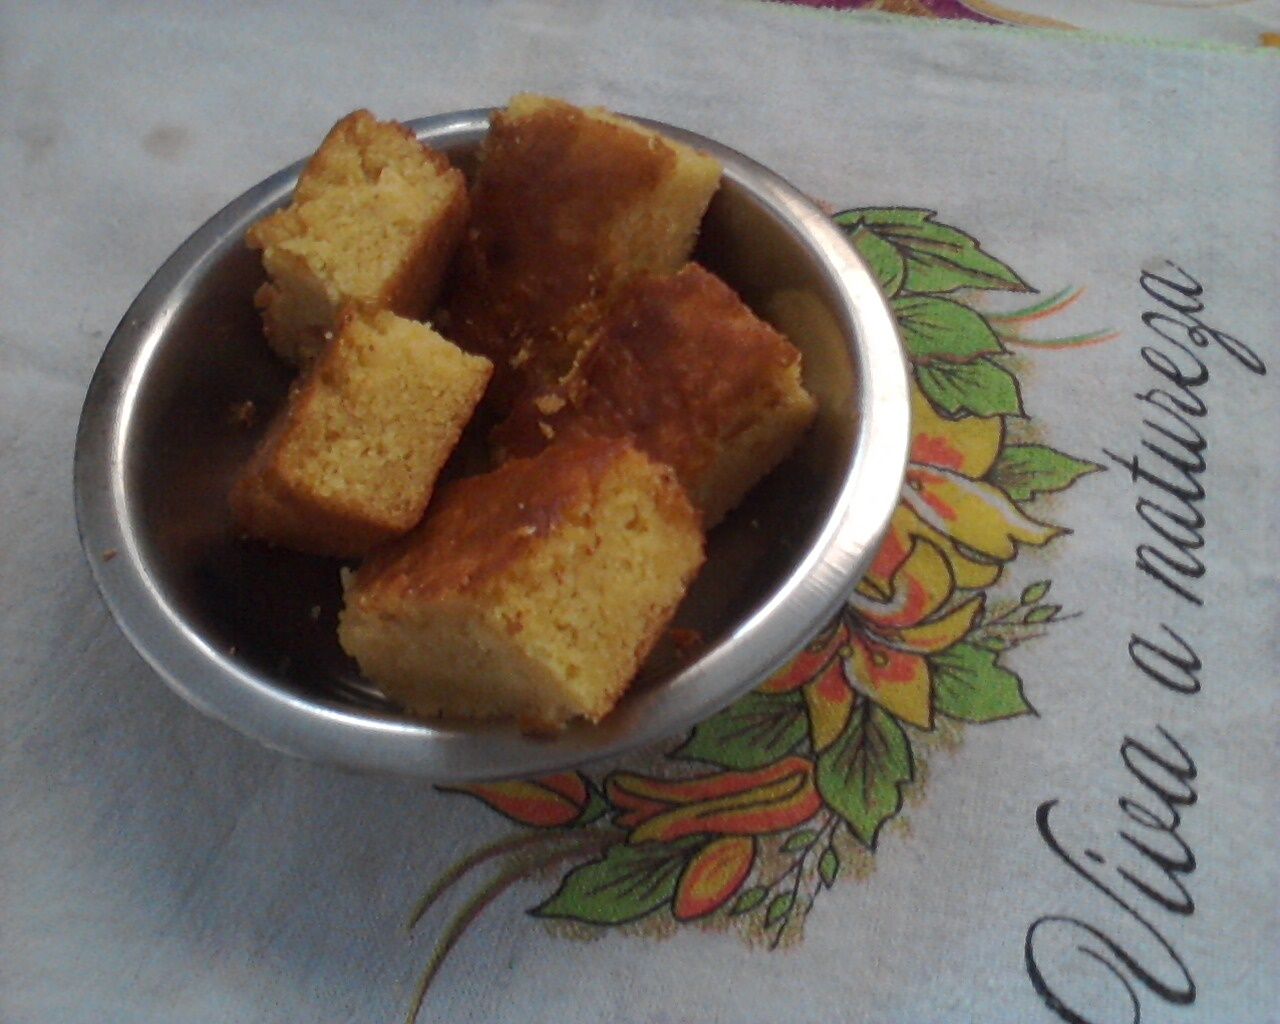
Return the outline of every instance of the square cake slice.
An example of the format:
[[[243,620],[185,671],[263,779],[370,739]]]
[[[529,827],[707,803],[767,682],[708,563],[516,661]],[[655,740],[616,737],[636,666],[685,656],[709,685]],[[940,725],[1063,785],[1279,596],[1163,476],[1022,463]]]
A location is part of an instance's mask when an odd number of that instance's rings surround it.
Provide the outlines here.
[[[233,519],[246,534],[301,552],[352,558],[410,530],[422,517],[439,473],[479,401],[491,373],[489,361],[464,352],[425,325],[390,313],[349,307],[340,315],[336,335],[292,390],[287,403],[231,491]]]
[[[670,469],[655,463],[624,441],[587,439],[550,447],[533,459],[511,461],[491,473],[458,481],[443,489],[417,531],[377,552],[345,580],[345,606],[339,624],[339,641],[365,674],[395,700],[418,715],[484,718],[515,716],[527,732],[552,732],[578,716],[596,722],[617,702],[669,620],[703,560],[703,538],[696,515]]]
[[[719,184],[721,168],[717,160],[599,108],[584,110],[558,100],[525,93],[492,117],[472,193],[473,217],[446,300],[447,330],[464,346],[495,361],[495,382],[488,399],[502,405],[527,387],[551,385],[571,367],[615,287],[641,272],[674,273],[689,259],[704,212]]]
[[[624,289],[602,323],[597,338],[572,379],[543,393],[522,398],[492,436],[499,458],[531,455],[551,443],[583,436],[629,437],[650,456],[673,467],[710,529],[791,451],[816,414],[816,402],[801,384],[801,354],[781,333],[754,315],[728,285],[693,262],[673,277],[643,277]]]
[[[254,225],[246,235],[250,247],[260,250],[269,279],[256,294],[269,344],[282,358],[303,366],[318,354],[341,306],[351,301],[414,318],[424,317],[437,297],[442,278],[467,222],[468,204],[465,177],[445,157],[420,143],[409,129],[395,122],[380,122],[366,110],[358,110],[336,123],[301,174],[291,204]]]

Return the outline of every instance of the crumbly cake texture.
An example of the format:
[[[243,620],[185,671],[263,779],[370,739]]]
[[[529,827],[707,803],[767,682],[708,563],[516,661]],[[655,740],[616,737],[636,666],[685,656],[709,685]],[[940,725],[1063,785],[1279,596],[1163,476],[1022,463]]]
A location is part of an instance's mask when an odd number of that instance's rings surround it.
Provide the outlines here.
[[[492,117],[472,192],[473,215],[445,301],[446,329],[464,346],[494,361],[495,377],[489,400],[502,407],[523,390],[551,385],[570,369],[617,286],[639,273],[676,273],[691,254],[703,215],[719,183],[722,168],[716,160],[602,109],[583,110],[558,100],[525,93]]]
[[[410,130],[395,122],[381,122],[364,109],[344,117],[333,127],[300,176],[291,204],[254,225],[247,234],[248,245],[260,251],[269,278],[254,298],[262,312],[266,336],[273,349],[286,360],[303,366],[318,355],[341,307],[350,301],[422,319],[436,300],[445,271],[467,224],[468,202],[465,177],[442,156],[419,142]]]
[[[817,403],[801,384],[801,354],[782,334],[754,315],[728,285],[693,262],[673,277],[641,277],[623,290],[599,327],[598,336],[571,380],[517,402],[509,418],[493,432],[494,449],[499,459],[533,454],[550,444],[585,436],[628,437],[653,458],[673,467],[709,528],[740,502],[747,492],[789,454],[814,417]]]
[[[704,557],[699,519],[672,472],[621,440],[583,439],[549,447],[535,458],[513,460],[490,473],[444,487],[418,530],[376,553],[344,581],[345,606],[340,618],[339,640],[364,673],[394,699],[417,715],[474,718],[516,717],[526,732],[554,732],[578,716],[596,722],[615,705],[670,619]]]
[[[302,552],[352,558],[413,528],[423,515],[438,475],[482,395],[493,368],[486,359],[465,352],[423,324],[386,312],[347,307],[339,317],[336,334],[292,391],[284,407],[233,488],[231,502],[234,521],[248,535]]]

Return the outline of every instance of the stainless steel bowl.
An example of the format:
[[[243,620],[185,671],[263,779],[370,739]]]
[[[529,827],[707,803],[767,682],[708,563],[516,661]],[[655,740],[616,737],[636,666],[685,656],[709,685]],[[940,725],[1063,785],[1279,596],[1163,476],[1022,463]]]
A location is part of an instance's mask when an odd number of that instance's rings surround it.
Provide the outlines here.
[[[547,772],[615,754],[675,735],[740,696],[786,662],[841,605],[864,569],[895,505],[907,456],[909,417],[906,368],[894,321],[870,274],[846,240],[814,204],[766,168],[709,139],[655,121],[648,124],[714,155],[725,166],[724,182],[707,215],[697,255],[803,349],[806,383],[821,401],[821,413],[800,449],[710,536],[707,565],[682,606],[676,624],[699,631],[706,643],[696,660],[682,665],[669,651],[658,651],[617,709],[600,726],[579,726],[552,740],[525,738],[508,725],[425,724],[404,716],[363,679],[335,641],[340,594],[337,563],[239,543],[230,532],[226,509],[228,485],[286,392],[289,374],[268,354],[251,298],[263,272],[242,238],[250,224],[288,200],[302,164],[282,170],[230,203],[190,237],[145,285],[106,347],[86,397],[77,440],[74,489],[82,542],[100,590],[122,630],[156,671],[189,702],[276,749],[317,760],[455,781]],[[418,136],[468,170],[490,111],[475,110],[410,121]],[[231,409],[249,399],[260,412],[255,429],[236,423]]]

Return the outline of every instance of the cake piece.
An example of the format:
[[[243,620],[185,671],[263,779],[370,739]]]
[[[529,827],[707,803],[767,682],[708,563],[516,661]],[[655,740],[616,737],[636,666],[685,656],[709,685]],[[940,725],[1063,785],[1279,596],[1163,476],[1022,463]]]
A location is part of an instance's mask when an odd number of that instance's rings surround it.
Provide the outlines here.
[[[250,247],[260,250],[269,279],[254,297],[262,311],[266,335],[274,351],[290,362],[303,366],[318,354],[341,306],[348,302],[358,302],[414,318],[423,318],[437,297],[442,278],[467,222],[468,206],[465,178],[445,157],[420,143],[409,129],[395,122],[379,122],[368,111],[359,110],[338,121],[302,172],[291,204],[254,225],[246,235]]]
[[[800,384],[801,355],[783,335],[757,317],[723,281],[693,262],[673,277],[646,277],[625,288],[599,328],[598,338],[570,381],[519,401],[508,419],[493,432],[498,458],[530,455],[551,443],[582,436],[628,436],[652,457],[673,467],[710,528],[790,452],[815,415],[816,403]]]
[[[663,630],[703,560],[703,540],[696,514],[669,468],[658,465],[623,440],[587,439],[550,447],[533,459],[511,461],[492,472],[443,487],[418,530],[375,554],[344,581],[345,603],[338,628],[341,645],[388,695],[418,715],[478,718],[515,716],[527,732],[553,732],[577,716],[596,722],[614,706]]]
[[[234,520],[246,534],[302,552],[351,558],[410,530],[421,519],[438,475],[481,396],[492,370],[486,359],[466,353],[424,325],[386,312],[347,307],[339,318],[336,335],[292,390],[286,405],[232,489],[231,503]]]
[[[551,385],[570,368],[615,287],[641,272],[674,273],[689,259],[704,212],[719,183],[721,167],[714,159],[601,109],[582,110],[562,101],[522,94],[492,118],[472,194],[473,215],[446,302],[447,330],[465,347],[495,361],[495,379],[488,400],[503,406],[526,387]]]

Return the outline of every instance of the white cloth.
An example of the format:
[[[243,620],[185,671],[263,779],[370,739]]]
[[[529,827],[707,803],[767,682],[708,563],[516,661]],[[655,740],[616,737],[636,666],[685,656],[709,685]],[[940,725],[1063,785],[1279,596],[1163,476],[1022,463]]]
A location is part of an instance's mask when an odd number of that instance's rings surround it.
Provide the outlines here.
[[[1272,373],[1252,374],[1215,342],[1203,349],[1206,456],[1201,607],[1193,607],[1135,568],[1135,548],[1152,537],[1133,509],[1145,486],[1114,464],[1051,499],[1051,518],[1075,532],[1018,556],[1000,593],[1051,576],[1055,601],[1080,615],[1009,655],[1039,716],[964,728],[959,749],[917,751],[929,768],[905,827],[886,830],[867,878],[843,877],[817,899],[801,941],[774,952],[695,924],[604,932],[588,943],[522,914],[555,891],[555,874],[515,885],[467,929],[431,987],[422,1021],[1052,1021],[1054,997],[1090,1021],[1130,1020],[1126,990],[1100,963],[1071,950],[1082,941],[1113,965],[1117,955],[1070,924],[1045,924],[1032,941],[1049,997],[1036,993],[1023,959],[1028,928],[1048,914],[1089,922],[1171,986],[1180,978],[1151,935],[1051,852],[1035,828],[1037,806],[1058,797],[1051,823],[1071,857],[1115,887],[1165,938],[1195,979],[1196,1002],[1176,1011],[1119,965],[1141,1002],[1141,1020],[1265,1022],[1280,1013],[1273,954],[1280,949],[1277,762],[1277,394],[1280,64],[1270,53],[1138,46],[1065,35],[966,30],[717,0],[438,2],[413,6],[366,3],[295,9],[186,3],[140,8],[48,4],[4,12],[0,99],[0,289],[6,310],[0,332],[0,652],[0,1018],[7,1022],[400,1021],[459,891],[409,938],[403,928],[413,902],[452,862],[516,828],[474,801],[412,780],[358,776],[277,756],[187,708],[136,657],[98,600],[77,543],[69,497],[78,407],[102,347],[132,297],[171,250],[220,204],[310,149],[335,117],[360,105],[401,119],[495,103],[529,89],[668,120],[729,143],[837,206],[922,206],[970,234],[1040,289],[1087,289],[1057,320],[1064,334],[1110,327],[1118,339],[1073,351],[1022,351],[1022,396],[1044,441],[1095,463],[1142,451],[1144,409],[1131,396],[1164,384],[1138,354],[1153,341],[1138,275],[1170,258],[1204,284],[1205,321],[1250,344]],[[1138,900],[1113,871],[1117,863],[1169,895],[1177,890],[1116,835],[1124,829],[1172,857],[1178,844],[1123,817],[1119,797],[1162,808],[1119,759],[1126,734],[1161,749],[1160,724],[1195,758],[1197,803],[1176,807],[1197,870],[1180,876],[1196,907],[1184,916]],[[1198,695],[1177,695],[1140,674],[1125,653],[1132,632],[1159,640],[1162,621],[1192,643],[1203,663]]]

